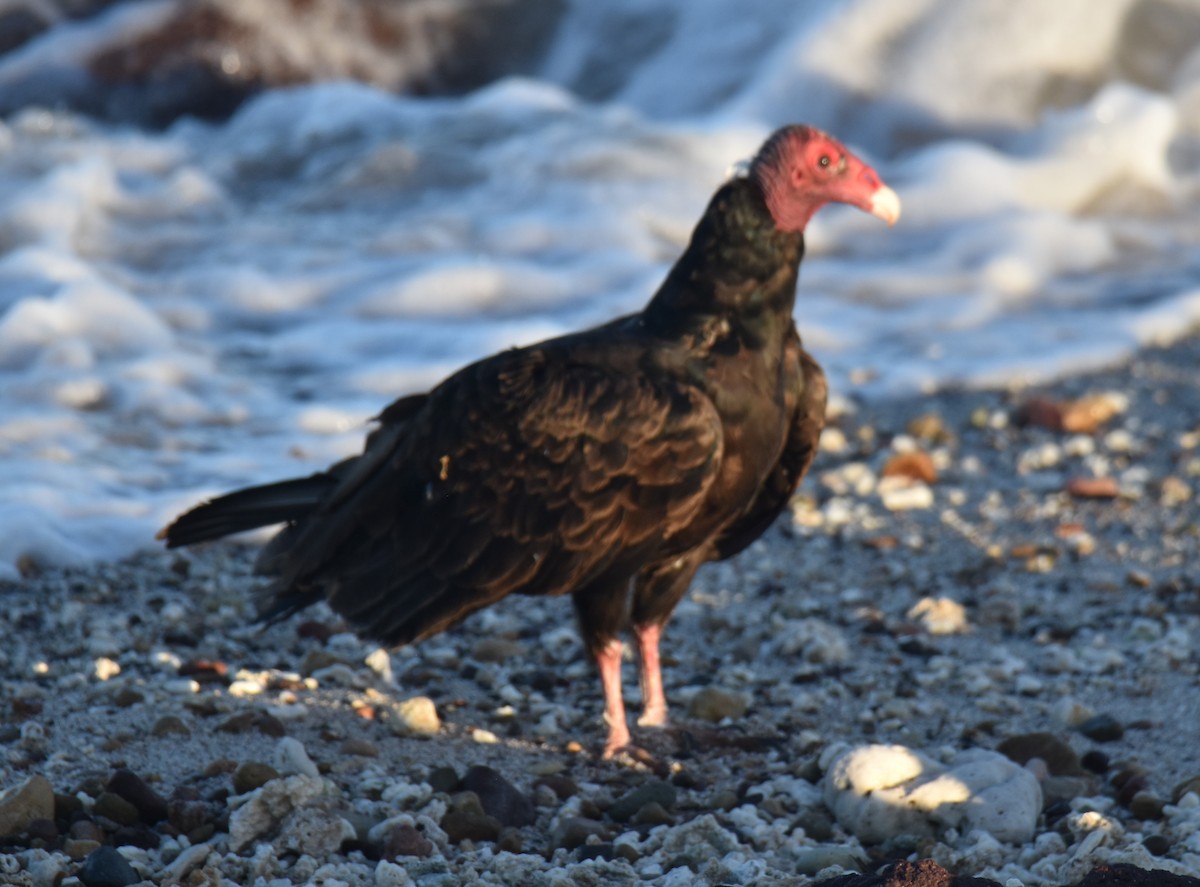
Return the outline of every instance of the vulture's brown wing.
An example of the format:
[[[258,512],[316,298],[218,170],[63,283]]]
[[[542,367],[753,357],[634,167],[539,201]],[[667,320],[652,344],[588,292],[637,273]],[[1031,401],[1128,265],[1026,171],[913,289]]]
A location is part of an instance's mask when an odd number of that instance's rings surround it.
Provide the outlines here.
[[[722,454],[721,425],[713,405],[692,387],[606,367],[572,364],[567,357],[534,349],[508,352],[467,368],[430,393],[420,410],[376,431],[358,465],[348,463],[340,473],[341,482],[310,515],[287,530],[273,547],[273,567],[278,576],[276,609],[285,611],[321,595],[364,634],[395,644],[412,641],[444,629],[466,615],[510,593],[559,594],[632,575],[663,542],[688,525],[701,506]]]

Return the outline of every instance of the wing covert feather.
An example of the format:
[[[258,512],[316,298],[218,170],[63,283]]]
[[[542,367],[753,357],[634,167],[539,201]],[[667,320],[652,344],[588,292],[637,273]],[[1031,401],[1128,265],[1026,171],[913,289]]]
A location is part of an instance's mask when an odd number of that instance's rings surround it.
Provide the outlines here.
[[[336,609],[369,635],[399,643],[429,635],[509,593],[558,594],[571,591],[627,560],[631,576],[646,554],[686,526],[697,511],[718,469],[723,445],[720,419],[712,402],[691,387],[605,367],[571,364],[539,350],[511,351],[467,368],[430,393],[419,409],[372,434],[362,465],[351,465],[320,513],[293,528],[289,556],[282,558],[279,587],[308,593],[318,587]]]

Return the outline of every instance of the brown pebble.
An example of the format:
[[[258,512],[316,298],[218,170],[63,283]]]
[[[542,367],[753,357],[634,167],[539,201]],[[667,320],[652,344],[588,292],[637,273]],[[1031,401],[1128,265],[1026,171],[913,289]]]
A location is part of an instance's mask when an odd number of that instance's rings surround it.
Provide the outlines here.
[[[324,644],[332,637],[335,632],[332,627],[324,623],[313,620],[308,620],[297,626],[297,634],[299,638],[312,639]]]
[[[176,735],[190,738],[191,732],[182,719],[174,715],[164,715],[155,722],[151,729],[152,736],[161,737],[171,735]]]
[[[1062,410],[1061,420],[1062,430],[1073,434],[1092,434],[1121,411],[1121,404],[1110,395],[1101,393],[1089,395],[1067,403]]]
[[[101,841],[90,839],[83,839],[69,838],[63,842],[62,850],[73,861],[80,862],[101,846]]]
[[[184,834],[188,834],[210,822],[213,816],[213,809],[208,803],[194,799],[172,799],[168,805],[168,821],[175,829]]]
[[[1113,769],[1113,773],[1109,780],[1113,787],[1119,790],[1123,788],[1127,782],[1134,778],[1147,776],[1148,771],[1144,766],[1132,761],[1123,761],[1114,765]]]
[[[237,733],[244,733],[254,730],[268,736],[277,738],[286,735],[286,729],[279,719],[265,712],[245,711],[232,716],[217,727],[218,732]]]
[[[906,427],[907,433],[919,439],[935,442],[941,442],[949,436],[945,428],[944,421],[941,416],[936,413],[927,413],[916,417],[909,422]]]
[[[252,761],[244,763],[238,767],[233,776],[234,793],[238,795],[243,795],[255,790],[270,781],[280,777],[280,773],[273,767],[265,763]]]
[[[201,684],[210,683],[228,683],[228,667],[226,663],[220,661],[204,659],[193,659],[182,663],[177,671],[180,677],[189,677]]]
[[[1035,397],[1025,402],[1016,409],[1013,414],[1013,422],[1020,427],[1034,426],[1054,431],[1061,431],[1063,427],[1063,407],[1057,402],[1044,397]]]
[[[518,854],[522,852],[523,846],[523,840],[520,830],[514,827],[506,827],[501,830],[495,845],[497,851],[505,851]]]
[[[1107,477],[1074,477],[1068,480],[1065,488],[1067,493],[1078,498],[1105,499],[1116,498],[1120,492],[1115,478]]]
[[[669,824],[673,822],[673,818],[663,806],[657,802],[650,802],[639,809],[632,818],[632,822],[636,824],[649,825]]]
[[[232,773],[237,769],[238,765],[236,761],[226,758],[219,758],[210,763],[204,770],[203,775],[207,777],[213,777]]]
[[[902,477],[923,482],[927,484],[935,484],[938,478],[938,474],[931,457],[923,451],[916,450],[893,455],[885,464],[881,472],[882,477]]]
[[[501,823],[494,818],[480,812],[471,812],[463,810],[451,810],[445,814],[440,823],[441,828],[445,831],[450,842],[456,844],[468,839],[474,841],[493,841],[500,835]]]
[[[351,738],[342,742],[339,748],[339,752],[344,755],[366,757],[377,757],[380,753],[377,745],[369,740]]]
[[[43,710],[43,703],[40,699],[34,698],[25,698],[19,697],[13,699],[11,703],[12,712],[17,718],[22,720],[37,716],[41,714]]]
[[[122,687],[114,697],[114,702],[117,707],[122,708],[129,708],[135,705],[142,704],[145,700],[145,695],[140,691],[131,687]]]
[[[105,834],[100,825],[89,819],[82,819],[72,823],[68,831],[68,836],[73,839],[95,843],[102,842],[105,838]]]
[[[132,825],[138,821],[139,815],[137,808],[126,799],[111,791],[104,791],[96,800],[93,810],[94,814],[105,818],[120,825]]]
[[[1023,765],[1033,758],[1040,758],[1045,764],[1052,775],[1080,775],[1085,771],[1081,769],[1078,756],[1071,746],[1053,734],[1045,732],[1036,732],[1009,737],[998,744],[997,751],[1019,764]]]
[[[433,843],[420,831],[412,825],[404,824],[398,824],[388,828],[382,838],[381,847],[383,858],[393,861],[403,857],[427,858],[433,853]]]
[[[139,776],[129,769],[118,769],[110,779],[107,788],[134,805],[142,822],[152,825],[167,818],[167,802]]]
[[[1147,791],[1139,791],[1129,801],[1128,808],[1134,817],[1144,820],[1161,820],[1163,815],[1166,802]]]

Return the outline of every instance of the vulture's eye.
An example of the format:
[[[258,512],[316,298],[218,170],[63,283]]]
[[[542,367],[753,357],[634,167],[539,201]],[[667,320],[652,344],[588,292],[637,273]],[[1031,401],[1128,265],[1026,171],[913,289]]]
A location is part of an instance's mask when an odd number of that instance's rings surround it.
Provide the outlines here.
[[[829,167],[831,163],[831,159],[829,155],[821,155],[818,161],[819,165],[823,168]]]

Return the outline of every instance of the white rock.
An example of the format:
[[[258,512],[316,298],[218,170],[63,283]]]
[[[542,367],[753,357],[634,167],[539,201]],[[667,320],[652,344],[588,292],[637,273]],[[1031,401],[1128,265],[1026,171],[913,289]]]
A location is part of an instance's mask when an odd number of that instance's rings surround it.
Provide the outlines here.
[[[864,842],[877,843],[900,834],[931,836],[947,828],[983,830],[1001,841],[1022,842],[1031,839],[1042,804],[1041,790],[1034,775],[998,753],[975,748],[957,754],[946,767],[920,751],[893,744],[855,747],[834,760],[825,777],[825,800],[840,823]]]
[[[388,706],[389,717],[388,722],[394,733],[402,735],[436,735],[440,729],[440,720],[433,700],[424,696],[418,696],[392,704]]]
[[[391,657],[387,649],[381,647],[375,649],[364,658],[364,664],[384,681],[389,684],[394,684],[395,680]]]
[[[230,815],[229,824],[230,848],[236,852],[240,852],[254,842],[276,831],[284,819],[294,810],[331,792],[336,794],[337,790],[323,779],[305,775],[290,775],[270,781],[237,801],[238,806]]]
[[[1062,697],[1051,707],[1051,714],[1057,724],[1067,728],[1073,728],[1086,721],[1095,715],[1095,711],[1083,703],[1071,697]]]
[[[900,476],[882,478],[878,485],[878,492],[885,508],[891,511],[913,510],[929,508],[935,503],[932,489],[923,482]]]
[[[306,854],[318,859],[324,858],[338,851],[344,841],[355,838],[355,828],[345,819],[335,814],[323,804],[310,804],[296,810],[282,823],[279,835],[273,843],[278,854],[297,853]]]
[[[276,745],[273,757],[273,766],[281,775],[298,774],[319,779],[320,775],[319,769],[309,756],[303,744],[297,739],[293,737],[282,737]]]
[[[94,673],[96,678],[100,681],[107,681],[121,673],[121,666],[115,660],[105,657],[100,657],[95,660],[94,665]]]
[[[168,881],[180,881],[192,871],[205,863],[212,848],[209,843],[200,843],[180,852],[167,869]]]
[[[907,613],[908,618],[918,623],[928,634],[939,635],[963,634],[971,631],[965,609],[962,604],[952,599],[943,597],[934,598],[926,597],[918,601]]]
[[[374,879],[376,887],[407,887],[414,883],[403,866],[386,860],[381,860],[375,868]]]

